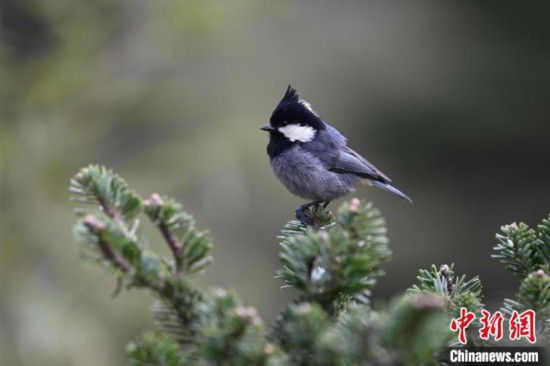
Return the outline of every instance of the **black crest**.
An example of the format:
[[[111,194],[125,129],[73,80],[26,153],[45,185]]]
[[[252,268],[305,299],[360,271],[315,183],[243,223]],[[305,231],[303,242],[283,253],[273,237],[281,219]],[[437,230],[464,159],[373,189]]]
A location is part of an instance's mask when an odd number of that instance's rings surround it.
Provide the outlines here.
[[[288,107],[291,106],[298,106],[301,100],[299,95],[297,91],[290,85],[289,85],[282,99],[277,106],[275,110],[275,111],[279,111],[284,110]]]
[[[283,102],[299,102],[300,98],[300,97],[297,91],[290,85],[288,85],[288,87],[282,100],[280,101]]]
[[[282,99],[273,112],[270,119],[270,124],[273,129],[270,132],[270,142],[267,148],[269,156],[273,158],[286,150],[301,142],[295,140],[291,141],[282,133],[277,129],[287,125],[296,124],[304,126],[309,126],[318,131],[325,130],[326,128],[325,124],[318,115],[314,112],[306,101],[301,99],[297,91],[289,85]]]
[[[324,124],[318,115],[313,111],[308,103],[300,98],[300,96],[296,90],[290,85],[289,85],[282,99],[274,110],[270,119],[270,122],[273,127],[280,127],[289,124],[306,124],[313,127],[318,130],[321,130],[325,128]]]

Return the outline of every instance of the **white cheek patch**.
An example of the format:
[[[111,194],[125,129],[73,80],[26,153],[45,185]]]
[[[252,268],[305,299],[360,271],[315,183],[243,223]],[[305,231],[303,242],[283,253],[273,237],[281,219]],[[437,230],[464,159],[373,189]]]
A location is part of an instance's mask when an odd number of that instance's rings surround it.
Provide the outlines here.
[[[313,127],[307,126],[303,126],[295,124],[291,124],[278,129],[282,134],[292,142],[297,141],[304,142],[308,142],[312,140],[315,136],[316,131]]]

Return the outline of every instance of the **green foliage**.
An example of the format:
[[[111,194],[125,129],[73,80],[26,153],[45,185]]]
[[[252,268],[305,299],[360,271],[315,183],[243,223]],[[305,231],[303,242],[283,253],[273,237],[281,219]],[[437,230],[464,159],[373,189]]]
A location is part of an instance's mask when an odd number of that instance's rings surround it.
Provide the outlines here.
[[[282,232],[281,239],[282,252],[280,257],[283,270],[278,273],[286,284],[303,292],[307,298],[317,302],[326,310],[334,311],[336,301],[352,298],[367,302],[378,277],[382,275],[381,265],[389,260],[391,253],[388,247],[385,223],[379,211],[370,204],[362,204],[356,199],[342,205],[335,219],[336,224],[318,229],[305,227],[297,221],[290,221]]]
[[[204,300],[199,307],[201,316],[200,323],[200,332],[196,341],[197,354],[204,364],[222,365],[228,360],[237,365],[266,365],[273,354],[273,347],[267,344],[264,337],[265,333],[263,323],[254,308],[243,306],[239,298],[234,294],[221,289],[212,291]]]
[[[491,257],[498,259],[511,271],[522,278],[527,277],[529,273],[541,269],[548,271],[549,267],[549,263],[548,249],[550,245],[547,239],[549,225],[547,220],[542,225],[542,230],[538,233],[534,230],[524,223],[514,223],[507,225],[501,227],[501,234],[496,235],[498,243],[494,248],[497,253]],[[542,239],[546,239],[545,243]]]
[[[540,249],[541,254],[547,263],[547,267],[550,267],[550,214],[549,217],[545,219],[543,219],[542,223],[538,227],[538,234],[539,238],[542,242]]]
[[[78,218],[74,229],[75,243],[86,256],[117,275],[120,283],[128,287],[148,289],[155,299],[150,313],[160,331],[147,333],[127,347],[128,365],[271,365],[439,365],[441,347],[457,344],[448,323],[464,308],[480,317],[483,306],[480,279],[454,275],[454,266],[443,265],[420,271],[415,285],[404,295],[396,298],[386,310],[371,307],[371,290],[383,272],[381,267],[390,257],[385,222],[379,211],[370,204],[354,199],[342,205],[335,216],[317,206],[304,213],[311,225],[305,226],[297,220],[286,223],[280,237],[282,270],[277,273],[286,285],[296,289],[300,293],[293,302],[283,310],[267,331],[255,309],[244,305],[237,295],[222,289],[204,290],[193,285],[192,276],[212,262],[209,253],[212,245],[207,232],[196,229],[194,220],[174,199],[154,194],[146,201],[130,190],[122,179],[104,167],[89,166],[76,175],[70,183],[75,201],[94,205],[77,211]],[[524,224],[504,226],[497,236],[496,257],[522,278],[517,300],[506,299],[502,311],[508,319],[514,310],[534,309],[537,316],[538,339],[542,342],[550,341],[550,278],[548,274],[550,243],[550,221],[545,219],[535,232]],[[171,253],[171,259],[163,258],[143,245],[138,228],[138,216],[143,211],[160,232]],[[485,345],[478,337],[479,325],[472,324],[466,334],[471,345]]]
[[[441,348],[448,344],[451,336],[448,326],[448,316],[444,309],[445,304],[443,299],[436,295],[420,294],[399,300],[390,311],[387,321],[388,323],[383,335],[385,345],[400,355],[399,364],[415,365],[422,364],[437,364],[438,354]]]
[[[185,309],[190,309],[183,320],[181,315],[175,310],[173,305],[166,301],[158,299],[151,305],[150,313],[158,329],[167,335],[171,336],[174,340],[183,345],[191,344],[196,331],[196,320],[199,318],[194,310],[201,299],[197,296],[194,298],[189,295]]]
[[[417,277],[418,283],[414,285],[409,291],[411,293],[427,293],[439,295],[443,299],[447,309],[453,317],[457,317],[460,312],[460,308],[464,307],[469,311],[475,313],[478,317],[481,313],[482,305],[482,287],[480,279],[476,276],[466,281],[465,274],[459,277],[455,275],[454,268],[454,264],[449,265],[440,265],[439,271],[435,265],[431,266],[430,270],[421,269]]]
[[[550,316],[550,276],[541,270],[532,273],[522,281],[519,291],[518,298],[519,302],[523,304],[527,307],[534,310],[545,317]]]
[[[387,364],[393,364],[389,361],[395,361],[396,355],[390,350],[382,345],[381,332],[385,327],[384,322],[388,319],[385,315],[372,309],[368,306],[361,304],[351,304],[347,311],[341,313],[335,323],[319,340],[315,361],[319,364],[324,365],[351,364],[351,365],[362,364],[368,365]]]
[[[511,271],[522,279],[516,299],[505,299],[501,309],[506,319],[510,319],[513,311],[521,312],[527,309],[535,310],[537,321],[537,339],[544,341],[550,341],[550,278],[548,274],[550,269],[550,219],[544,219],[536,231],[524,223],[504,225],[501,229],[502,234],[496,234],[498,243],[494,248],[496,253],[492,256],[498,259]]]
[[[424,363],[437,359],[437,351],[449,341],[448,316],[444,309],[443,301],[437,296],[423,294],[398,299],[388,312],[376,311],[366,305],[357,303],[352,304],[333,321],[317,303],[305,302],[292,305],[284,310],[277,327],[269,336],[286,352],[290,365],[346,365],[415,364]]]
[[[448,316],[445,329],[447,329],[451,319],[455,319],[459,317],[461,308],[466,308],[468,312],[473,312],[478,320],[481,316],[481,310],[483,309],[482,296],[482,286],[478,276],[476,276],[466,281],[465,275],[460,276],[456,276],[454,270],[454,264],[449,265],[440,265],[439,271],[435,265],[431,266],[430,270],[421,269],[417,277],[418,283],[408,290],[411,295],[426,294],[436,295],[442,302]],[[478,334],[479,326],[479,322],[473,322],[467,330],[467,336],[469,344],[479,346],[484,345]],[[454,346],[458,346],[460,344],[449,342]],[[448,336],[444,339],[450,340]]]
[[[73,193],[73,200],[77,202],[89,204],[100,205],[103,212],[113,219],[119,220],[120,217],[127,221],[136,217],[141,212],[141,199],[133,192],[129,190],[124,180],[116,174],[102,166],[94,165],[90,165],[79,172],[70,182],[70,192]]]
[[[191,286],[186,278],[175,276],[173,266],[170,261],[164,259],[140,245],[137,229],[137,216],[145,206],[148,212],[156,211],[164,213],[159,222],[177,223],[186,226],[186,236],[193,239],[193,248],[198,248],[201,254],[188,261],[190,269],[197,270],[199,262],[205,265],[208,251],[211,245],[207,236],[203,233],[195,230],[192,217],[181,214],[181,207],[174,205],[172,200],[155,202],[155,208],[151,207],[150,201],[143,202],[139,196],[130,190],[124,180],[104,167],[92,165],[81,170],[71,181],[70,191],[77,196],[73,197],[77,202],[93,205],[93,208],[78,209],[79,219],[75,227],[75,244],[88,257],[101,263],[115,271],[128,288],[134,287],[150,289],[154,295],[169,305],[177,315],[178,319],[186,333],[191,333],[197,316],[193,306],[200,297],[200,292]],[[178,225],[174,224],[164,228],[163,235],[177,238]],[[127,229],[132,219],[132,230]]]
[[[76,243],[85,255],[98,260],[103,261],[103,264],[126,273],[131,271],[133,267],[140,265],[141,254],[134,239],[125,233],[121,227],[103,214],[96,216],[88,215],[81,219],[75,228],[75,235]]]
[[[317,344],[323,333],[328,330],[330,326],[330,322],[327,315],[319,305],[313,303],[303,302],[302,303],[294,304],[285,309],[281,315],[281,319],[278,323],[277,328],[271,332],[270,337],[276,343],[287,353],[288,360],[291,364],[300,365],[309,365],[316,351]]]
[[[218,364],[229,360],[238,365],[258,365],[272,363],[276,358],[275,349],[265,341],[263,325],[254,309],[242,306],[235,295],[220,291],[206,292],[195,287],[188,276],[199,272],[212,261],[209,252],[212,245],[207,232],[197,230],[192,216],[184,212],[181,206],[172,199],[155,194],[143,202],[136,193],[129,190],[124,180],[103,167],[90,166],[81,170],[71,182],[71,190],[76,196],[77,202],[95,205],[93,209],[77,209],[79,218],[75,227],[75,243],[87,257],[99,262],[115,272],[128,288],[132,287],[149,289],[156,299],[151,310],[152,317],[165,336],[160,336],[156,333],[146,333],[140,341],[129,346],[129,365],[147,364],[162,365],[199,364]],[[159,230],[171,251],[172,260],[164,259],[141,244],[137,229],[137,215],[143,210]],[[133,228],[128,230],[131,219]],[[186,350],[185,354],[181,352],[183,346]]]
[[[550,276],[542,270],[539,270],[530,274],[522,282],[517,296],[518,302],[524,310],[525,308],[535,310],[537,319],[536,329],[538,334],[538,339],[542,338],[543,340],[550,341]]]
[[[140,340],[131,343],[127,346],[128,366],[146,366],[150,365],[165,366],[182,366],[186,364],[180,353],[180,346],[171,337],[158,332],[149,331],[144,333]]]
[[[177,273],[192,274],[200,271],[210,264],[213,258],[208,254],[212,246],[211,242],[206,231],[197,231],[195,228],[195,222],[192,216],[182,210],[182,206],[172,198],[166,197],[161,198],[158,194],[154,194],[144,203],[145,212],[148,216],[159,229],[163,235],[173,253],[175,262],[173,270]]]

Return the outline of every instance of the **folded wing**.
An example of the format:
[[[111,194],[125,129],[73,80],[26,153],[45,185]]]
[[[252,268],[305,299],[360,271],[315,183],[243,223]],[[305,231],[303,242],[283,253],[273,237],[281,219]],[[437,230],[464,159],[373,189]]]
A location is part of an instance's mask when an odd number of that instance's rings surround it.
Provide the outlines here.
[[[391,180],[363,157],[353,150],[346,146],[341,149],[341,153],[335,161],[331,170],[338,172],[355,174],[361,177],[375,181],[387,182],[391,182]]]

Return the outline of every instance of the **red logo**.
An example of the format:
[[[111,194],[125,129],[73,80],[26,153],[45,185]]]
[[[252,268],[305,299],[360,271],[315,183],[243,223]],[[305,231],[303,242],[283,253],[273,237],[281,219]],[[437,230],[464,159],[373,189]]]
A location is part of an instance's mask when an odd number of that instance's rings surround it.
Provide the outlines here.
[[[451,320],[450,329],[455,332],[459,330],[459,340],[461,344],[466,344],[466,337],[465,330],[475,318],[475,314],[471,312],[468,312],[466,308],[461,308],[460,318]]]
[[[527,310],[520,314],[514,310],[512,314],[511,318],[509,322],[510,338],[512,340],[518,340],[524,337],[531,343],[536,343],[535,326],[535,312],[532,310]]]
[[[524,337],[531,343],[536,343],[535,322],[535,312],[532,310],[527,310],[521,313],[521,314],[514,310],[509,321],[509,336],[510,340],[519,340]],[[492,315],[486,310],[481,310],[482,316],[480,320],[482,326],[479,332],[480,338],[486,340],[493,336],[495,341],[499,341],[503,336],[503,324],[504,318],[502,313],[499,310]],[[470,324],[475,320],[475,313],[468,312],[466,308],[461,308],[460,313],[460,317],[451,321],[450,328],[454,332],[458,332],[458,339],[461,344],[467,344],[466,335],[466,330]]]
[[[489,336],[492,335],[496,341],[500,340],[503,335],[503,317],[502,312],[498,311],[492,315],[486,310],[482,310],[482,317],[480,320],[483,326],[479,331],[480,338],[485,340],[489,339]]]

